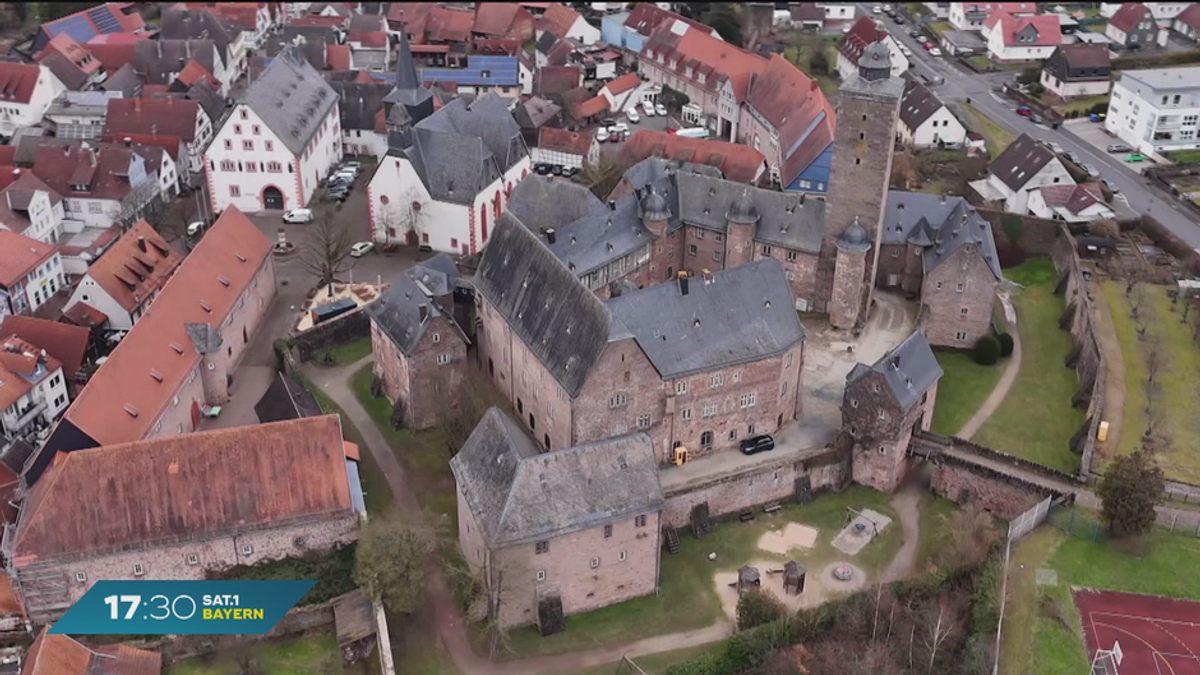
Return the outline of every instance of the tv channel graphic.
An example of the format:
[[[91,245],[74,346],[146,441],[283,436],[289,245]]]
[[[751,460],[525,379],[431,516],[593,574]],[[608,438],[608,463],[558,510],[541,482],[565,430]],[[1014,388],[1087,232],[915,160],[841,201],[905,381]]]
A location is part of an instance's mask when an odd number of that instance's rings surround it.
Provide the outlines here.
[[[103,580],[98,582],[51,627],[50,633],[76,635],[98,634],[171,635],[266,634],[315,585],[316,581],[211,581]]]

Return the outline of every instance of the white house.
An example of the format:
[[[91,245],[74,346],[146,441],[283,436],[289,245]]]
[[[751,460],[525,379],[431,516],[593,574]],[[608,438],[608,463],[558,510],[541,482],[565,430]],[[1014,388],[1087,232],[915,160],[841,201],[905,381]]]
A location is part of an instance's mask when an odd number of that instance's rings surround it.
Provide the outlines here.
[[[599,160],[600,148],[594,134],[585,132],[572,132],[567,130],[548,127],[543,127],[539,130],[538,146],[532,149],[533,162],[581,168],[586,164],[594,164]]]
[[[65,86],[45,65],[31,65],[0,60],[0,136],[9,137],[18,127],[31,126],[41,123],[47,110],[55,99],[66,90]]]
[[[825,21],[850,21],[854,20],[855,14],[855,6],[851,3],[817,3],[817,6],[825,10]]]
[[[923,84],[915,80],[908,80],[901,102],[897,130],[898,136],[905,145],[916,149],[944,146],[960,146],[965,142],[967,130],[948,107],[942,103],[938,97]]]
[[[858,71],[858,61],[865,49],[873,43],[881,42],[887,46],[890,58],[892,76],[899,77],[910,68],[909,58],[902,53],[896,39],[879,27],[872,18],[865,16],[858,19],[847,33],[839,41],[836,47],[837,54],[836,67],[843,82],[853,79]]]
[[[276,56],[231,111],[205,153],[205,166],[212,209],[216,212],[233,205],[246,212],[289,209],[306,206],[315,193],[318,186],[341,157],[342,138],[336,93],[296,49],[290,47]]]
[[[0,230],[0,316],[7,314],[31,314],[54,295],[64,284],[63,271],[60,257],[55,246],[6,230]]]
[[[45,119],[52,123],[57,137],[62,138],[91,140],[98,139],[102,134],[107,112],[108,100],[123,97],[122,92],[90,91],[83,92],[65,91],[57,97],[45,112]]]
[[[49,427],[68,405],[68,394],[66,380],[59,360],[47,354],[46,350],[15,335],[0,340],[0,386],[0,433],[15,437],[26,436],[39,429]]]
[[[1169,29],[1174,19],[1194,3],[1188,2],[1145,2],[1141,4],[1145,4],[1160,27]],[[1107,3],[1100,3],[1100,15],[1105,18],[1110,18],[1120,10],[1122,3],[1117,2]]]
[[[1061,45],[1043,64],[1041,83],[1048,90],[1065,99],[1084,98],[1107,94],[1111,86],[1110,50],[1103,44],[1074,43]]]
[[[588,23],[578,11],[561,3],[548,3],[546,10],[536,21],[535,25],[538,32],[549,31],[561,38],[578,41],[581,45],[590,45],[600,41],[601,37],[600,29]]]
[[[1200,66],[1123,71],[1120,79],[1114,84],[1105,126],[1108,131],[1141,152],[1152,153],[1196,148],[1200,146],[1197,136],[1200,123]]]
[[[382,159],[367,188],[374,241],[428,246],[435,250],[466,255],[482,250],[515,185],[528,174],[531,160],[519,127],[499,96],[490,92],[468,105],[459,97],[416,124],[391,135],[388,153]]]
[[[1004,12],[995,12],[985,21],[985,31],[990,59],[1000,63],[1007,63],[1042,60],[1048,58],[1062,42],[1061,28],[1058,15],[1017,16]]]
[[[83,141],[79,147],[45,145],[38,147],[34,160],[33,173],[64,198],[64,232],[77,233],[84,227],[107,228],[119,220],[131,222],[146,204],[163,194],[156,172],[147,169],[145,158],[133,148],[115,144],[94,144]]]
[[[985,21],[992,13],[997,11],[1017,15],[1032,15],[1038,13],[1037,2],[950,2],[948,10],[947,19],[956,30],[978,31],[983,30]]]
[[[1084,183],[1076,185],[1045,185],[1029,192],[1028,205],[1028,213],[1039,217],[1064,221],[1070,223],[1082,223],[1100,219],[1114,218],[1114,213],[1105,203],[1100,186],[1096,183]]]
[[[190,173],[200,174],[204,167],[204,153],[215,134],[213,125],[203,107],[195,101],[181,98],[137,99],[114,98],[108,102],[108,111],[104,129],[104,137],[115,142],[121,142],[128,137],[139,141],[142,134],[177,137],[183,144],[186,155],[182,162]]]
[[[989,165],[986,178],[969,183],[985,200],[1003,204],[1004,210],[1011,213],[1028,214],[1028,202],[1030,193],[1043,186],[1054,185],[1074,186],[1074,182],[1066,168],[1057,156],[1048,146],[1026,134],[1022,134],[1018,139],[1008,146],[1002,154]]]
[[[62,196],[31,172],[26,172],[4,190],[0,202],[0,228],[18,233],[47,244],[57,244],[63,233],[64,206]]]

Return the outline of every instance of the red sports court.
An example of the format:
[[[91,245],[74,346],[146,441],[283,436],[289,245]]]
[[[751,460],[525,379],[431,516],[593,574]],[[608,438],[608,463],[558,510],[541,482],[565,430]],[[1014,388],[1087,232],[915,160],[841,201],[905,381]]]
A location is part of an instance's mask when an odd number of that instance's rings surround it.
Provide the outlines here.
[[[1104,591],[1080,590],[1073,595],[1082,623],[1089,660],[1096,675],[1200,675],[1200,602],[1154,596]],[[1107,658],[1104,652],[1112,650],[1119,643],[1117,658]]]

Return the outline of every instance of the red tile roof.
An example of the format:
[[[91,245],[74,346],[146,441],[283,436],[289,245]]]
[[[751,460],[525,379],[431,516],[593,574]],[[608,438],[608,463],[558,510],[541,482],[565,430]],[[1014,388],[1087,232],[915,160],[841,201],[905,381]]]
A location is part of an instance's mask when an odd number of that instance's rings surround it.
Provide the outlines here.
[[[1200,3],[1188,3],[1187,7],[1175,19],[1195,30],[1200,30]]]
[[[856,64],[865,48],[869,45],[884,39],[889,35],[886,31],[880,30],[874,19],[869,16],[862,16],[854,23],[849,32],[845,34],[837,44],[837,50],[847,58]]]
[[[1064,207],[1072,213],[1078,214],[1095,204],[1106,205],[1100,186],[1096,183],[1089,183],[1073,185],[1047,185],[1039,188],[1045,203],[1051,207]]]
[[[1131,32],[1136,26],[1136,25],[1150,14],[1150,10],[1143,4],[1135,2],[1128,2],[1122,4],[1109,20],[1108,23],[1125,33]],[[1153,20],[1152,14],[1149,18]]]
[[[65,371],[73,374],[80,369],[86,352],[90,332],[85,328],[48,320],[18,315],[5,316],[0,327],[0,341],[14,335],[44,350],[61,363]]]
[[[764,155],[750,146],[728,142],[685,137],[661,131],[637,130],[624,142],[620,154],[623,164],[631,166],[649,157],[656,156],[679,161],[712,166],[720,169],[725,178],[730,181],[753,184],[766,162]]]
[[[56,253],[56,248],[52,245],[41,242],[11,231],[0,229],[0,286],[9,289],[22,280],[32,271]]]
[[[390,29],[399,30],[402,24],[406,26],[416,21],[427,15],[437,4],[430,2],[389,2],[386,16]]]
[[[204,2],[190,2],[186,4],[189,9],[203,10],[225,18],[238,27],[247,30],[253,30],[257,28],[257,16],[260,3],[220,2],[216,3]]]
[[[259,268],[270,255],[271,243],[237,208],[229,207],[221,216],[162,289],[158,298],[97,371],[65,415],[66,419],[101,445],[139,440],[145,436],[200,360],[185,327],[186,322],[221,326]],[[162,383],[148,374],[152,368],[164,377]],[[128,408],[137,411],[137,418],[129,413]]]
[[[351,57],[352,53],[349,45],[340,45],[332,44],[326,46],[326,59],[329,65],[332,70],[351,70]]]
[[[158,33],[150,32],[137,32],[133,33],[111,33],[98,35],[87,42],[88,49],[92,49],[97,45],[132,45],[140,41],[155,38]]]
[[[122,132],[124,133],[106,134],[102,135],[102,140],[108,143],[123,144],[126,138],[131,141],[133,149],[141,154],[146,150],[148,146],[159,148],[166,152],[172,160],[178,162],[181,151],[181,145],[184,141],[177,136],[161,134]]]
[[[717,33],[714,29],[700,22],[685,18],[678,14],[659,8],[655,3],[644,2],[636,4],[623,25],[644,36],[649,36],[667,20],[682,21],[689,25],[691,29],[711,34]]]
[[[581,81],[581,70],[574,66],[547,66],[538,70],[535,76],[537,85],[535,90],[542,94],[560,94],[578,87]]]
[[[133,41],[121,43],[102,43],[92,42],[88,44],[88,48],[91,52],[102,64],[106,72],[111,75],[125,65],[135,63],[135,47]],[[114,33],[104,37],[112,37]]]
[[[537,20],[536,24],[538,29],[547,31],[559,37],[565,38],[570,30],[581,17],[580,13],[565,5],[557,3],[549,3],[544,12]]]
[[[84,73],[89,75],[99,70],[102,66],[101,62],[93,56],[87,48],[80,46],[68,33],[61,33],[53,38],[47,45],[35,58],[40,62],[55,52],[65,57],[76,67]]]
[[[426,14],[409,28],[416,36],[416,42],[439,42],[462,43],[470,41],[472,28],[474,21],[474,13],[467,10],[460,10],[443,7],[439,5],[434,7]]]
[[[104,130],[105,135],[116,138],[129,133],[145,133],[176,136],[188,143],[194,140],[200,106],[196,101],[186,99],[167,98],[151,99],[120,99],[109,99]]]
[[[562,129],[543,127],[539,131],[539,148],[554,151],[575,155],[586,156],[590,150],[593,142],[593,135],[586,133],[572,132]]]
[[[289,21],[287,25],[295,27],[312,27],[343,28],[348,24],[348,17],[332,16],[306,15],[306,16],[295,18]]]
[[[0,409],[4,409],[16,402],[27,393],[33,389],[34,384],[10,369],[4,361],[0,359]]]
[[[179,537],[225,536],[251,528],[354,514],[339,416],[326,415],[258,425],[177,435],[70,452],[48,470],[33,487],[21,517],[12,552],[13,565],[19,567],[67,556],[150,546]]]
[[[680,37],[665,26],[653,33],[642,48],[643,67],[654,67],[671,72],[678,77],[692,80],[698,87],[711,91],[717,91],[724,78],[728,78],[733,86],[736,100],[743,101],[752,74],[760,72],[766,64],[766,59],[698,30],[689,30]],[[661,64],[657,59],[658,54],[663,54],[664,60]],[[700,84],[699,74],[705,75],[705,82]],[[673,70],[670,66],[672,59],[678,62]],[[687,75],[687,67],[692,68],[692,76]]]
[[[207,68],[194,59],[191,59],[177,75],[177,80],[190,88],[194,84],[198,81],[203,80],[214,89],[219,89],[221,83],[215,77]]]
[[[86,647],[65,635],[47,633],[50,626],[46,626],[29,650],[21,671],[21,675],[89,675],[89,668],[93,655]]]
[[[1033,47],[1038,46],[1055,46],[1061,44],[1062,40],[1061,30],[1058,15],[1018,16],[1001,12],[994,12],[985,22],[985,27],[1002,31],[1003,42],[1007,46]],[[1038,37],[1034,42],[1018,42],[1015,35],[1032,24]]]
[[[87,196],[98,199],[115,200],[121,199],[131,191],[131,187],[122,176],[127,174],[133,160],[134,150],[109,144],[99,148],[67,147],[44,145],[37,148],[33,169],[34,173],[57,192],[65,197],[78,196]],[[83,192],[71,188],[76,183],[89,183],[89,188]]]
[[[0,102],[10,102],[29,103],[37,84],[40,72],[40,67],[35,65],[4,61],[0,61]]]
[[[162,289],[181,263],[182,257],[143,219],[136,223],[103,255],[88,268],[87,275],[126,311],[131,313],[149,297]]]
[[[107,321],[108,316],[86,303],[80,302],[63,312],[63,320],[73,325],[88,328],[101,325]]]
[[[602,96],[594,96],[594,97],[584,100],[573,106],[572,114],[578,120],[582,120],[603,113],[609,109],[609,100]]]
[[[4,175],[7,185],[3,187],[0,197],[0,224],[15,232],[24,233],[31,224],[27,212],[35,193],[39,191],[46,192],[52,205],[60,204],[63,200],[60,195],[30,172],[21,172],[19,176],[11,170],[6,171],[0,167],[0,175]]]
[[[383,31],[373,31],[371,32],[365,32],[357,35],[355,41],[359,43],[362,48],[383,48],[389,46],[389,37],[387,33]]]
[[[747,101],[749,105],[779,131],[781,147],[786,150],[781,173],[784,184],[788,185],[832,143],[835,129],[835,112],[815,80],[810,79],[792,64],[777,54],[773,54],[762,72],[752,83]]]
[[[14,165],[15,161],[16,149],[17,149],[15,145],[2,145],[0,148],[0,166],[6,167]]]
[[[605,87],[611,94],[616,95],[626,92],[638,86],[641,82],[640,76],[636,73],[632,72],[610,81]]]
[[[472,32],[490,37],[500,37],[525,41],[533,37],[533,23],[531,15],[524,9],[514,3],[498,2],[478,3],[475,11]]]

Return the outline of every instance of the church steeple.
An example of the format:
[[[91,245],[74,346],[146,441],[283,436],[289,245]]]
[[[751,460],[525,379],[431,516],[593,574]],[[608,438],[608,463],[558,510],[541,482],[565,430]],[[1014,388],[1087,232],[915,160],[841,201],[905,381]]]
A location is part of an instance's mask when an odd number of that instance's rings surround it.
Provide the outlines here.
[[[397,105],[402,106],[409,121],[414,125],[433,113],[433,93],[423,87],[414,61],[406,34],[402,27],[397,51],[396,72],[396,82],[394,88],[384,99],[385,116],[389,120],[393,119],[393,108]]]
[[[421,84],[415,66],[407,36],[402,27],[400,31],[400,39],[397,51],[396,74],[396,89],[413,89],[420,88]]]

